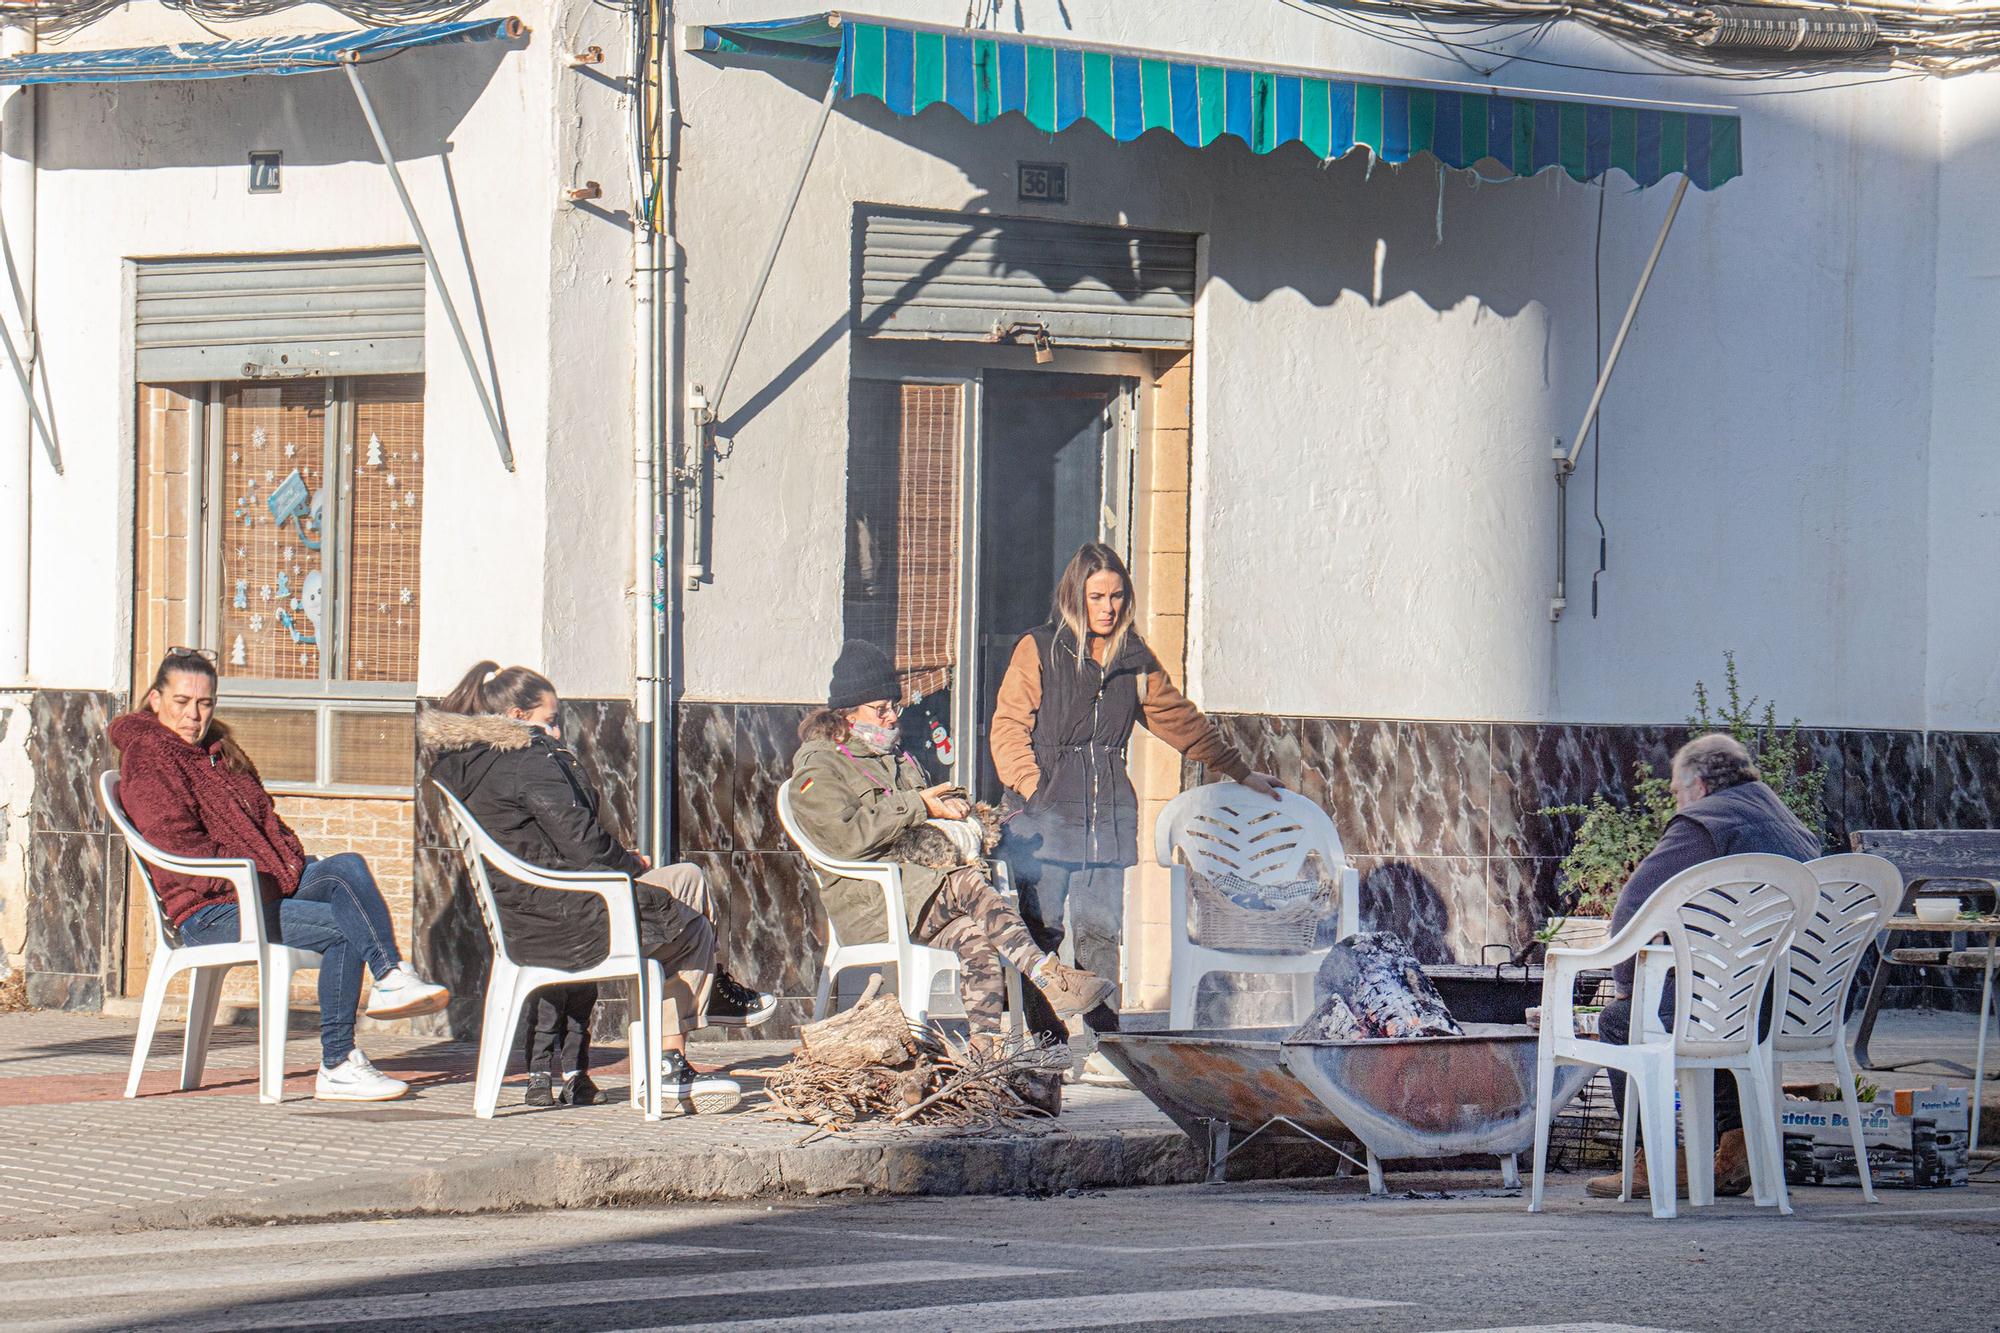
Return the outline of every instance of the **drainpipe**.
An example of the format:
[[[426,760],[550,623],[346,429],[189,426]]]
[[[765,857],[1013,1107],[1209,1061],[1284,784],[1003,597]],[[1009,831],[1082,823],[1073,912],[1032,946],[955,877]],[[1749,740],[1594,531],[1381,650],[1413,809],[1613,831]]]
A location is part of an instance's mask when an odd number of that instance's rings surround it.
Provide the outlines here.
[[[28,683],[30,612],[30,535],[34,405],[28,394],[10,383],[0,387],[0,687]],[[19,284],[19,304],[10,299],[0,302],[0,317],[24,361],[25,376],[30,387],[37,350],[29,340],[33,322],[36,255],[35,89],[18,86],[0,111],[0,229],[10,246]],[[24,19],[0,31],[0,54],[11,56],[35,52],[37,44],[31,19]]]
[[[641,734],[649,739],[657,728],[658,640],[655,575],[656,403],[657,360],[656,329],[657,232],[643,218],[643,176],[635,197],[632,256],[634,301],[632,554],[635,711]],[[656,771],[649,764],[640,775],[640,822],[643,843],[658,864],[658,846],[651,809],[660,790]]]
[[[674,27],[673,3],[662,3],[658,33],[661,154],[656,255],[660,354],[653,364],[657,452],[654,479],[654,561],[659,699],[652,751],[657,797],[655,825],[659,860],[670,859],[676,848],[674,764],[676,749],[680,618],[682,611],[680,579],[669,576],[670,553],[675,550],[673,524],[679,496],[676,466],[684,450],[683,416],[677,395],[684,371],[681,253],[676,222],[676,176],[679,147],[678,92],[675,53],[671,38]]]

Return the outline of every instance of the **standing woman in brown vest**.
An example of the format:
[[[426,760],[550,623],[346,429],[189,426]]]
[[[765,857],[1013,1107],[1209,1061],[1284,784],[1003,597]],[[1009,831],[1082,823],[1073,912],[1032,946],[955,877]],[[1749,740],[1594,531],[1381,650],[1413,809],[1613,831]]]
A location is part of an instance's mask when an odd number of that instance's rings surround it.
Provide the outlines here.
[[[1065,913],[1076,966],[1105,978],[1118,978],[1125,871],[1137,863],[1137,798],[1126,767],[1126,748],[1137,723],[1188,757],[1275,799],[1281,783],[1254,771],[1202,712],[1177,689],[1155,656],[1132,627],[1134,588],[1124,562],[1110,546],[1092,541],[1080,548],[1057,583],[1049,623],[1023,634],[1014,649],[998,695],[990,730],[991,751],[1001,782],[1024,802],[1000,851],[1013,873],[1023,916],[1041,948],[1054,951],[1065,937]],[[1116,1004],[1108,1003],[1084,1017],[1094,1031],[1117,1030]]]

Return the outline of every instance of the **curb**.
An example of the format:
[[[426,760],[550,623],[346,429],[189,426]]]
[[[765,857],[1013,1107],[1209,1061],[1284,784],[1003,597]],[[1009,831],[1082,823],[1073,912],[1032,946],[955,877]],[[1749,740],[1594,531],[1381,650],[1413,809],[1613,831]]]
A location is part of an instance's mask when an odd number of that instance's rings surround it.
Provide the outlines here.
[[[855,1194],[866,1196],[1053,1194],[1070,1189],[1182,1184],[1205,1178],[1205,1156],[1177,1129],[1123,1132],[1057,1133],[1029,1138],[892,1139],[817,1145],[809,1151],[787,1148],[579,1155],[530,1152],[484,1155],[431,1171],[370,1173],[259,1192],[256,1196],[227,1195],[68,1217],[60,1222],[0,1229],[2,1239],[209,1226],[252,1226],[376,1217],[624,1207]]]

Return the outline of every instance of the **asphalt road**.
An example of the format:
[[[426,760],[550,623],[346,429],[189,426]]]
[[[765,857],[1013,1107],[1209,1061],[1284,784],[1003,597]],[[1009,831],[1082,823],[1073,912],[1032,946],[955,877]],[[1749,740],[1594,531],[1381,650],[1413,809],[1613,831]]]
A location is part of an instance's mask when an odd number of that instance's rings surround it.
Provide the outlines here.
[[[10,1329],[628,1329],[976,1331],[1032,1328],[1471,1329],[1906,1330],[1993,1328],[2000,1286],[2000,1188],[1982,1184],[1947,1192],[1889,1192],[1871,1209],[1851,1190],[1798,1190],[1798,1214],[1787,1220],[1738,1200],[1669,1222],[1653,1222],[1640,1206],[1583,1200],[1578,1177],[1563,1177],[1549,1213],[1531,1217],[1519,1196],[1480,1188],[1488,1177],[1416,1182],[1451,1186],[1449,1196],[1365,1202],[1355,1181],[1150,1189],[1054,1198],[912,1199],[414,1219],[68,1238],[0,1244],[0,1320]]]

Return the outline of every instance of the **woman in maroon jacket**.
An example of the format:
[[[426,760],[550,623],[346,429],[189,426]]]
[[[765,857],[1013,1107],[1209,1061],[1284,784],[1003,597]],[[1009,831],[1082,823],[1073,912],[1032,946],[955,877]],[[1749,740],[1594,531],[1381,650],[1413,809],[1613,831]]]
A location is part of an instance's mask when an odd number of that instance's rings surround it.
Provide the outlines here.
[[[372,1101],[402,1097],[408,1085],[376,1070],[354,1044],[354,1028],[364,962],[376,979],[367,1012],[373,1018],[401,1018],[436,1012],[450,1001],[446,989],[423,980],[400,958],[388,910],[364,860],[353,852],[312,858],[277,812],[252,762],[213,714],[218,676],[212,661],[189,649],[172,649],[163,660],[139,710],[113,720],[109,735],[121,753],[120,801],[137,832],[164,851],[193,858],[240,858],[254,861],[267,899],[266,921],[271,940],[324,955],[318,983],[323,1055],[314,1093],[319,1100]],[[155,870],[152,878],[166,914],[188,946],[240,939],[239,903],[228,881]]]

